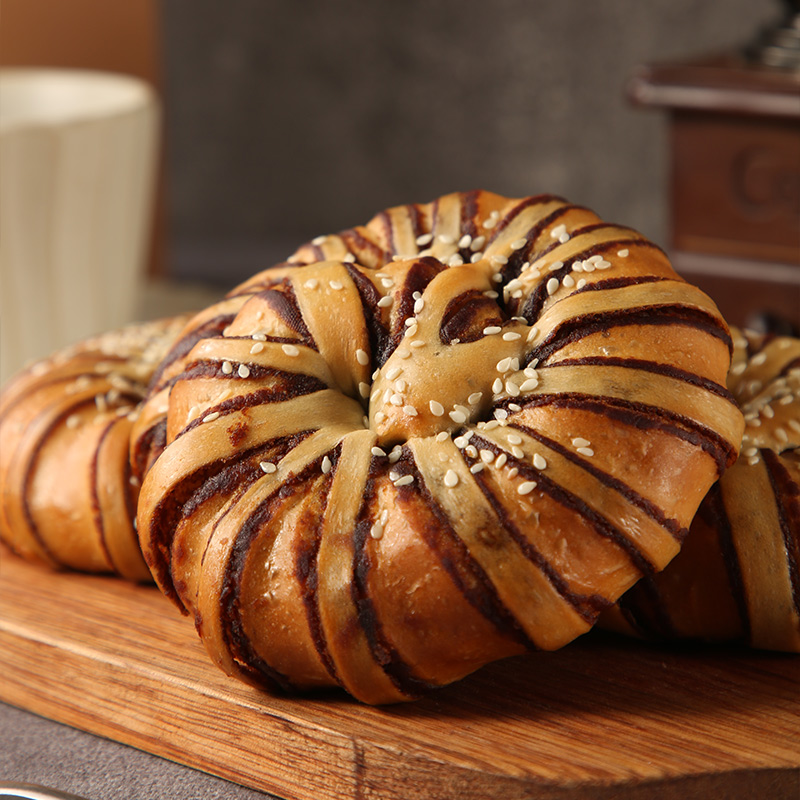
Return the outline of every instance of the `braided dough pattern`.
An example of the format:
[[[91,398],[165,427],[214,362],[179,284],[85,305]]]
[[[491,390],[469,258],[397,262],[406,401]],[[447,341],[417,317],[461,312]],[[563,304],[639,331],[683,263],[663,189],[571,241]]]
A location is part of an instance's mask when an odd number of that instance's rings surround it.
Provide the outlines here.
[[[139,548],[134,523],[139,481],[131,472],[128,458],[130,433],[152,374],[188,320],[179,318],[129,327],[81,342],[29,367],[9,382],[0,395],[0,538],[20,556],[54,566],[93,572],[113,572],[133,580],[151,580]]]
[[[139,503],[139,537],[147,562],[162,589],[192,615],[211,657],[227,672],[258,685],[296,690],[339,685],[365,703],[398,702],[457,679],[488,662],[532,648],[557,648],[580,634],[640,576],[655,574],[676,554],[702,496],[737,455],[744,422],[724,383],[732,348],[728,329],[710,299],[675,275],[662,251],[630,229],[604,223],[592,212],[549,195],[513,200],[480,191],[387,210],[365,225],[306,244],[285,264],[256,276],[193,320],[159,371],[133,433],[131,457],[136,475],[145,476]]]
[[[620,608],[602,621],[621,632],[668,639],[683,638],[743,642],[760,648],[800,652],[800,339],[785,337],[769,337],[734,330],[734,356],[727,383],[745,414],[746,425],[740,458],[711,489],[694,520],[685,547],[662,574],[645,578],[621,599]]]

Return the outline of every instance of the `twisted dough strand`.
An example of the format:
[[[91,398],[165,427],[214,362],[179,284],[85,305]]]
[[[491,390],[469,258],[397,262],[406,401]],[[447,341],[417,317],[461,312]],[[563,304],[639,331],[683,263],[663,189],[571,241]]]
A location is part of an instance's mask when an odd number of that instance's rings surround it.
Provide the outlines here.
[[[770,337],[736,331],[734,356],[727,384],[744,412],[746,425],[740,458],[710,490],[692,524],[691,533],[683,550],[661,575],[646,577],[622,598],[618,608],[604,617],[604,625],[629,634],[670,639],[685,638],[741,642],[760,648],[800,652],[800,340],[787,337]]]

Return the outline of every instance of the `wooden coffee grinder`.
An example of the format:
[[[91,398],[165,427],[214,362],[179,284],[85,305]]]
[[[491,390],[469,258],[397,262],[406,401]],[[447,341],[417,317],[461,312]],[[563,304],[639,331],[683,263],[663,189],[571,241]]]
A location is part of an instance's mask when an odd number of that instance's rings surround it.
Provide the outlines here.
[[[679,62],[645,65],[637,70],[629,86],[629,97],[636,105],[665,108],[669,112],[670,170],[670,255],[678,272],[710,294],[730,323],[765,329],[800,330],[800,0],[784,2],[785,17],[776,27],[764,32],[743,50]]]

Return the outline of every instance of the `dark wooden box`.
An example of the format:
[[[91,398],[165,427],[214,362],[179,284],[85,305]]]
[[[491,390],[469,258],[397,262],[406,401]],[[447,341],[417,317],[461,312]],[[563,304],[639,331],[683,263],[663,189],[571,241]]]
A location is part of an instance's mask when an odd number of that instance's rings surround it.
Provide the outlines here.
[[[637,104],[664,108],[669,112],[671,255],[677,271],[711,295],[729,322],[743,326],[762,313],[777,315],[800,327],[800,74],[749,64],[743,57],[729,55],[681,63],[646,66],[637,71],[629,87],[630,98]]]

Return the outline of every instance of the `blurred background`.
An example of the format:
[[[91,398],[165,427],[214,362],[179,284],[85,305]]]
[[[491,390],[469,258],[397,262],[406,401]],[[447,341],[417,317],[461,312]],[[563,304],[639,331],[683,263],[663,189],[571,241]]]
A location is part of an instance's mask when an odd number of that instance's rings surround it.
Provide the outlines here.
[[[146,269],[150,279],[141,314],[147,317],[204,299],[192,292],[218,291],[287,256],[305,239],[366,221],[381,208],[407,202],[424,202],[449,191],[484,188],[513,197],[548,191],[593,208],[602,218],[634,227],[668,249],[675,249],[675,127],[682,103],[671,95],[646,90],[662,78],[642,78],[642,66],[738,52],[795,5],[771,0],[651,0],[531,2],[527,0],[463,1],[408,0],[402,3],[309,0],[298,2],[183,0],[70,0],[2,0],[0,59],[4,65],[82,66],[138,75],[154,85],[163,103],[163,156],[154,215],[154,242]],[[778,298],[790,285],[789,306],[800,308],[798,283],[790,287],[800,256],[800,93],[792,106],[798,74],[784,69],[778,83],[764,91],[782,94],[784,104],[766,115],[781,130],[777,200],[750,212],[778,218],[784,243],[779,252],[722,250],[716,256],[770,264],[766,296]],[[726,268],[712,262],[715,281]],[[785,296],[774,310],[787,315]],[[797,163],[793,162],[793,135],[797,134]],[[763,112],[744,111],[750,123]],[[631,80],[639,76],[638,103]],[[699,270],[690,258],[686,270]]]

